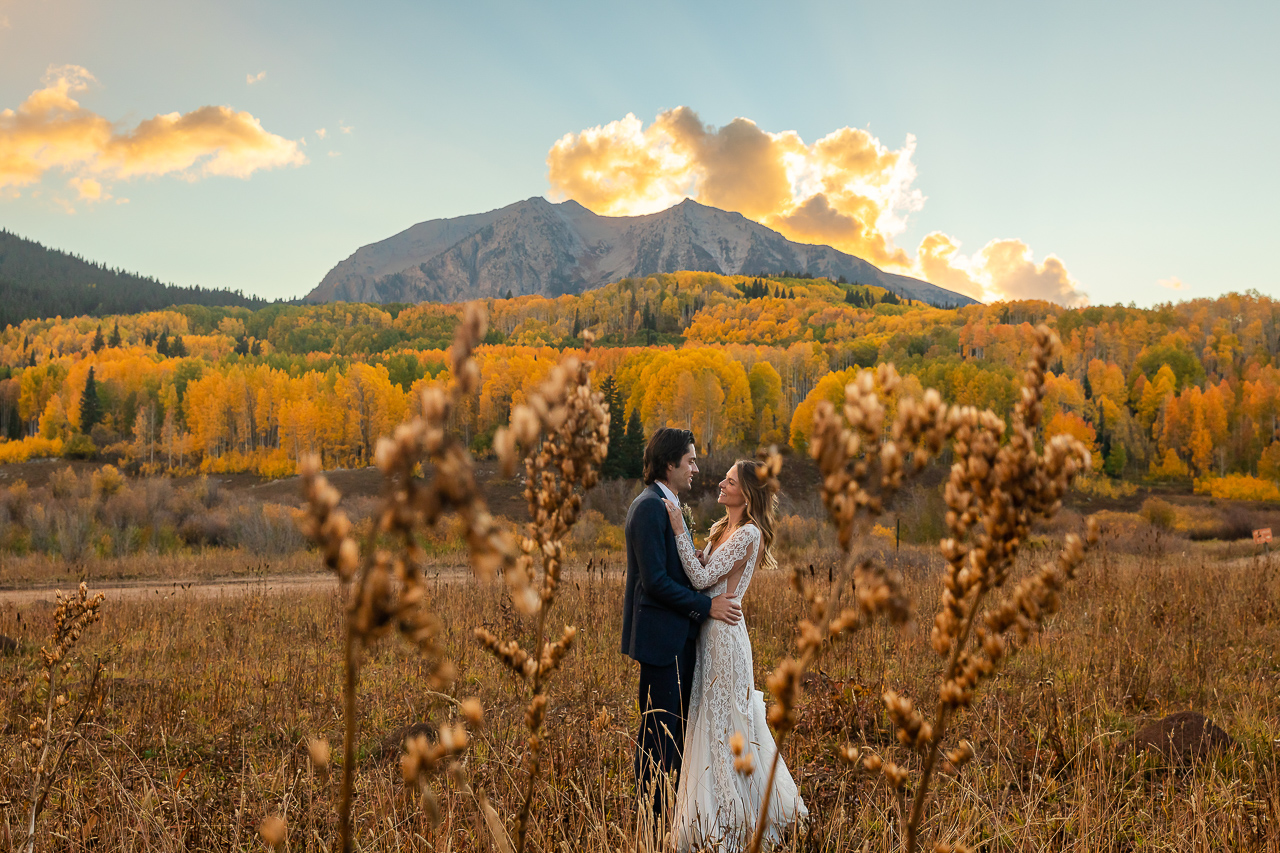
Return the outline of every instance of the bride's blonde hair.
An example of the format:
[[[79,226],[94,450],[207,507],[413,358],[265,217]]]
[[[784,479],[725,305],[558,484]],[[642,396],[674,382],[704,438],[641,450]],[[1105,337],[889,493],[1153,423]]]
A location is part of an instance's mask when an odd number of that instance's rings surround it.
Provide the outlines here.
[[[735,462],[740,487],[746,499],[744,522],[753,523],[761,532],[763,552],[763,559],[757,564],[769,570],[777,568],[777,562],[772,552],[772,545],[775,538],[777,495],[767,486],[767,480],[761,480],[755,472],[763,465],[755,460],[743,459]],[[714,541],[729,523],[727,513],[712,524],[708,534],[708,541]]]

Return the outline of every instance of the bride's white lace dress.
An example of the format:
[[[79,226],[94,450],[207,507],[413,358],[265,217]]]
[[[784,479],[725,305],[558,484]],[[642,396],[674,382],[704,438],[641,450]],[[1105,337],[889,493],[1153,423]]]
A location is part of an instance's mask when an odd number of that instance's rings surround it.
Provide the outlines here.
[[[678,851],[708,847],[741,851],[749,841],[758,819],[776,744],[767,725],[763,694],[755,689],[751,645],[745,620],[733,626],[714,620],[705,621],[700,632],[683,758],[672,825]],[[728,540],[716,548],[705,567],[698,560],[688,531],[676,539],[686,572],[694,585],[713,597],[728,590],[741,602],[760,558],[761,533],[755,525],[748,523],[739,528]],[[779,761],[769,808],[766,845],[777,841],[788,827],[807,818],[808,811],[784,762]],[[736,772],[730,740],[739,732],[755,769],[748,775]]]

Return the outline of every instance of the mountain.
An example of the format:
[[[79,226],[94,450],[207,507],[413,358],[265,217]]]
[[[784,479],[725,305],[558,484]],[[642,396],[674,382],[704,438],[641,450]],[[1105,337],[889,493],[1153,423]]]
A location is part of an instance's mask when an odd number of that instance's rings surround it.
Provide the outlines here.
[[[129,314],[186,304],[263,308],[270,302],[233,291],[168,285],[155,279],[107,267],[21,237],[6,230],[0,230],[0,329],[29,319],[62,316]]]
[[[362,247],[331,270],[305,301],[395,302],[454,301],[506,295],[579,293],[620,279],[681,270],[708,271],[723,274],[763,275],[791,272],[884,287],[901,296],[947,307],[974,303],[973,299],[914,278],[884,272],[868,262],[826,246],[800,244],[740,215],[686,200],[662,212],[644,216],[602,217],[571,200],[556,205],[539,196],[486,213],[422,222],[385,240]]]

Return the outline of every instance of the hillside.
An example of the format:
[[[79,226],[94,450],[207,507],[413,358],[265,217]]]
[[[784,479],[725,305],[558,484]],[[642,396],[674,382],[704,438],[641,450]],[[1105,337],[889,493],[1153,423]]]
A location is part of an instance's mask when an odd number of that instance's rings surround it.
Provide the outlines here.
[[[614,411],[647,434],[663,424],[693,428],[706,453],[747,453],[763,441],[805,450],[814,409],[822,399],[840,403],[844,386],[863,367],[891,361],[903,373],[905,389],[935,388],[950,402],[1010,413],[1037,323],[1046,323],[1060,334],[1064,348],[1047,381],[1044,434],[1070,433],[1094,453],[1096,498],[1125,499],[1136,483],[1197,487],[1218,498],[1280,499],[1280,302],[1253,292],[1144,308],[1118,306],[1067,309],[1041,301],[941,309],[902,300],[880,288],[833,284],[825,279],[726,277],[703,271],[622,280],[580,295],[483,300],[490,331],[476,355],[482,381],[475,396],[455,414],[453,428],[481,454],[511,411],[591,329],[598,382],[611,377],[618,395]],[[194,306],[100,319],[29,320],[0,332],[0,463],[57,455],[106,457],[134,471],[249,473],[271,478],[292,475],[302,454],[316,451],[329,468],[367,466],[377,436],[388,433],[419,404],[422,389],[449,379],[447,348],[464,306],[458,304],[377,305],[332,303],[321,305],[274,305],[259,310]]]
[[[21,237],[6,230],[0,230],[0,328],[30,319],[60,316],[102,316],[110,314],[127,314],[158,310],[174,305],[239,306],[259,308],[269,304],[266,300],[232,291],[170,285],[149,277],[110,268]]]
[[[335,266],[306,298],[307,302],[452,302],[514,294],[553,296],[580,293],[618,280],[687,270],[750,276],[801,274],[883,287],[899,296],[946,308],[974,303],[973,299],[916,279],[884,272],[868,262],[828,247],[797,243],[743,216],[687,200],[657,214],[627,217],[600,216],[571,200],[556,205],[539,196],[486,213],[423,222],[384,240],[363,247]]]

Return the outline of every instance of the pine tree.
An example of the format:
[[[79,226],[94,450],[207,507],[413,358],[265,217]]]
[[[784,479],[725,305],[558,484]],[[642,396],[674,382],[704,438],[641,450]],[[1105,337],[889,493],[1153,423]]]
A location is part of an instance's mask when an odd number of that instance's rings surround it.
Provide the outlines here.
[[[181,335],[175,335],[169,347],[169,353],[171,357],[186,357],[188,353]]]
[[[170,352],[170,347],[167,332],[167,330],[161,332],[156,342],[156,352],[162,356],[169,356]]]
[[[625,440],[624,408],[621,396],[617,389],[614,377],[610,375],[603,380],[600,389],[611,414],[608,441],[608,455],[602,467],[602,476],[606,479],[619,479],[625,476],[624,444]]]
[[[113,332],[108,342],[109,347],[118,348],[122,345],[122,338],[120,333],[118,321],[117,321],[114,326]]]
[[[626,428],[622,443],[622,458],[623,476],[627,478],[641,478],[643,474],[643,459],[645,444],[645,438],[638,407],[633,409]]]
[[[582,329],[582,325],[580,321],[578,310],[575,308],[574,318],[571,336],[574,339],[578,339],[581,335]]]
[[[504,298],[509,300],[514,298],[513,292],[510,287],[506,293]]]
[[[80,403],[81,432],[88,434],[92,427],[100,421],[101,415],[93,367],[91,366],[88,372]]]
[[[1104,468],[1105,473],[1114,478],[1118,478],[1122,476],[1127,465],[1127,453],[1123,445],[1117,442],[1113,444],[1110,453],[1105,457]]]
[[[92,345],[92,351],[96,353],[100,351],[105,345],[105,341],[102,334],[100,324],[96,330]]]

